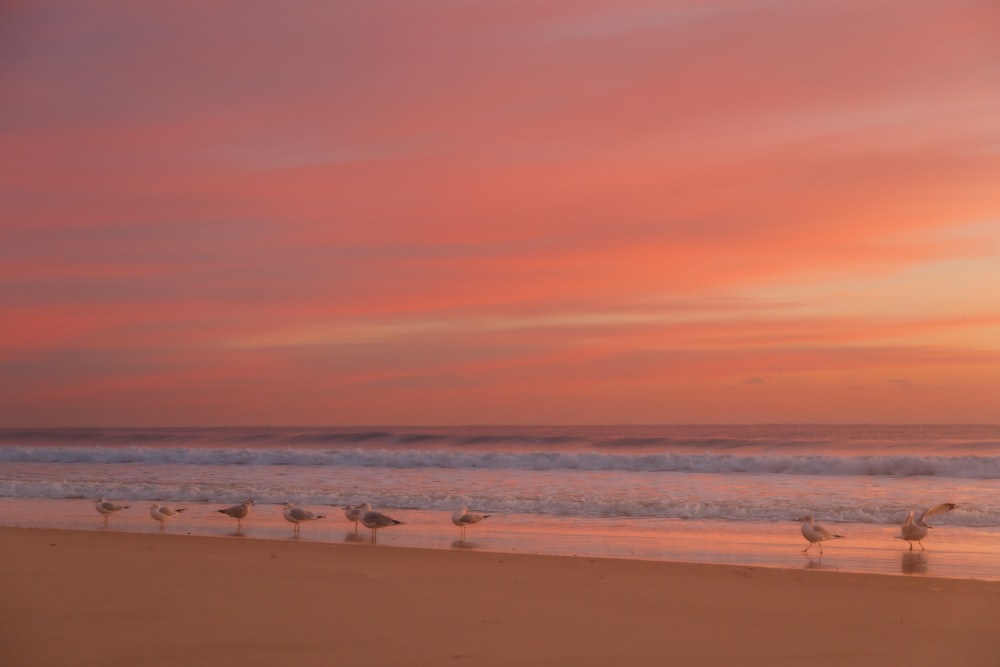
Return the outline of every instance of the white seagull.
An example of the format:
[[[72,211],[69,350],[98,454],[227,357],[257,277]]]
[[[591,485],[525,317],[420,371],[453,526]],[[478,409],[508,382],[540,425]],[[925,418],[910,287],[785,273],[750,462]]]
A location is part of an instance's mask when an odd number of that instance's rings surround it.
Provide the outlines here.
[[[150,515],[152,518],[160,523],[160,532],[164,530],[166,522],[180,513],[186,511],[186,508],[171,509],[171,508],[154,503],[150,507]]]
[[[358,525],[360,518],[360,514],[362,507],[362,505],[353,506],[349,505],[344,507],[345,512],[345,516],[347,519],[355,524],[355,535],[358,535]]]
[[[318,515],[310,511],[298,508],[292,503],[285,503],[283,513],[285,519],[294,524],[293,532],[296,537],[299,536],[300,524],[304,522],[325,518],[325,515]]]
[[[915,511],[911,509],[906,519],[901,526],[901,534],[896,536],[897,539],[905,540],[909,542],[909,549],[913,551],[912,542],[917,541],[923,551],[924,549],[921,540],[926,537],[931,526],[926,523],[926,520],[934,516],[948,512],[956,508],[958,505],[951,503],[943,503],[927,509],[920,515],[918,519],[914,520]]]
[[[401,525],[403,522],[394,519],[380,512],[373,511],[370,504],[366,502],[361,505],[359,509],[359,521],[366,527],[372,530],[372,543],[376,543],[376,533],[377,529],[396,525]]]
[[[466,534],[466,526],[477,523],[490,516],[489,514],[482,514],[474,512],[469,512],[467,507],[463,506],[452,514],[451,519],[452,523],[460,528],[460,541],[464,542]]]
[[[129,505],[124,505],[105,500],[104,498],[100,498],[95,501],[95,508],[99,513],[103,515],[104,522],[104,526],[108,527],[108,519],[111,514],[129,508]]]
[[[217,512],[225,514],[233,518],[237,519],[238,523],[237,533],[240,532],[242,525],[242,519],[247,517],[250,513],[251,509],[254,505],[253,501],[248,499],[242,503],[228,508],[216,510]]]
[[[822,526],[815,524],[812,514],[808,514],[798,520],[801,521],[801,532],[803,536],[810,544],[802,551],[805,553],[815,544],[819,544],[820,554],[823,554],[822,542],[827,540],[836,539],[843,539],[845,536],[832,533]]]

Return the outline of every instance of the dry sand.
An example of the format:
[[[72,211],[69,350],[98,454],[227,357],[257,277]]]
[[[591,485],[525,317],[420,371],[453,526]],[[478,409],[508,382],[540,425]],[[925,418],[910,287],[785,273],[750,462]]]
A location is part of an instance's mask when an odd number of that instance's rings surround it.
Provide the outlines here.
[[[1000,582],[742,567],[396,548],[392,547],[124,533],[0,528],[0,665],[15,667],[42,665],[174,666],[513,665],[581,666],[596,665],[880,665],[897,664],[1000,665]]]

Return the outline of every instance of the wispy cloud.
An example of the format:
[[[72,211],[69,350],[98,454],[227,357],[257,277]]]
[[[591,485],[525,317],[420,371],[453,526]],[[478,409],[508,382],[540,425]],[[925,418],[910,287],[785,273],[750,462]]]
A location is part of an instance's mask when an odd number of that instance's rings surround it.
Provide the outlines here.
[[[0,422],[239,422],[249,407],[277,415],[271,421],[602,421],[988,420],[996,409],[981,397],[998,394],[1000,247],[1000,154],[995,149],[1000,115],[995,10],[988,3],[888,2],[585,2],[376,4],[308,1],[290,13],[254,3],[233,11],[212,4],[110,5],[96,0],[64,6],[23,3],[1,9],[0,74],[6,95],[0,113]]]

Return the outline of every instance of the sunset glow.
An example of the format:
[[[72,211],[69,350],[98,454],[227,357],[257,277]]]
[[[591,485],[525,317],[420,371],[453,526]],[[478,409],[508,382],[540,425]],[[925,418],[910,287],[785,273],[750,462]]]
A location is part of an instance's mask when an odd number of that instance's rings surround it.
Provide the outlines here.
[[[1000,415],[1000,5],[986,0],[649,2],[637,0],[234,3],[81,2],[4,3],[0,16],[0,425],[106,425],[907,422],[998,422]]]

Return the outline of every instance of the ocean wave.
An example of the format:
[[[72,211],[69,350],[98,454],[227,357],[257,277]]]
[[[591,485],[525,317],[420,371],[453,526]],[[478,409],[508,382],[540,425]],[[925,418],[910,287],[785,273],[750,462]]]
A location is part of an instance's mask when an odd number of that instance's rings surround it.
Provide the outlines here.
[[[911,476],[920,475],[974,479],[1000,479],[1000,456],[844,455],[737,455],[731,454],[617,453],[593,451],[462,451],[447,449],[289,448],[207,448],[203,447],[5,446],[0,449],[0,462],[66,464],[82,463],[101,464],[134,464],[371,467],[390,469],[440,468],[463,469],[479,468],[542,471],[577,470],[590,471],[712,473],[725,474],[768,474],[810,476]]]
[[[113,447],[117,448],[168,447],[199,449],[297,449],[352,448],[404,450],[456,450],[466,452],[569,453],[586,451],[609,454],[645,454],[820,455],[861,454],[876,455],[1000,456],[1000,425],[921,426],[761,425],[753,426],[593,426],[514,427],[478,426],[448,427],[290,427],[52,428],[0,428],[0,447]]]

